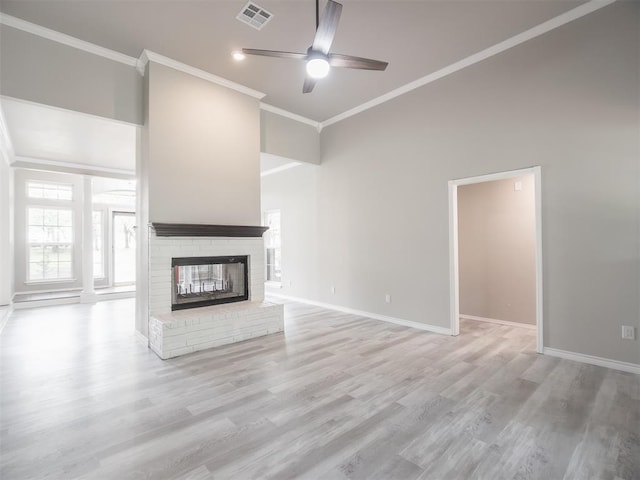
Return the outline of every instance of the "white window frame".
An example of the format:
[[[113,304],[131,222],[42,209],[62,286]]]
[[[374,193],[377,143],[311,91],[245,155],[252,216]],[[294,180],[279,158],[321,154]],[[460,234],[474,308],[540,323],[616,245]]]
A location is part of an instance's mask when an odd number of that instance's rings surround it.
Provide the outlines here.
[[[25,198],[27,203],[30,203],[31,201],[38,202],[67,202],[71,203],[74,199],[74,191],[72,183],[61,182],[45,181],[33,179],[25,181]],[[35,184],[40,185],[48,185],[58,187],[69,187],[71,194],[71,198],[67,199],[51,199],[43,197],[31,197],[29,193],[31,186]]]
[[[101,215],[101,236],[100,240],[102,244],[102,276],[95,276],[95,262],[93,262],[93,242],[95,242],[95,235],[92,239],[92,260],[94,267],[94,278],[93,276],[94,285],[102,283],[106,281],[108,276],[107,257],[107,250],[108,246],[106,241],[105,241],[108,228],[108,222],[106,221],[104,208],[98,208],[92,207],[92,230],[93,228],[93,215],[97,213]]]
[[[74,260],[75,246],[75,230],[76,220],[72,200],[54,200],[28,197],[28,193],[26,197],[25,216],[25,243],[25,272],[26,284],[45,284],[66,283],[75,281],[74,270],[75,264]],[[69,211],[71,218],[71,238],[70,242],[48,242],[34,243],[30,242],[29,227],[30,229],[29,210],[32,208],[37,208],[55,210],[64,210]],[[31,279],[31,272],[30,268],[31,260],[31,246],[62,246],[64,245],[70,245],[70,268],[71,276],[62,278],[53,278]],[[30,201],[37,200],[39,201],[31,203]],[[54,182],[45,182],[49,184]]]

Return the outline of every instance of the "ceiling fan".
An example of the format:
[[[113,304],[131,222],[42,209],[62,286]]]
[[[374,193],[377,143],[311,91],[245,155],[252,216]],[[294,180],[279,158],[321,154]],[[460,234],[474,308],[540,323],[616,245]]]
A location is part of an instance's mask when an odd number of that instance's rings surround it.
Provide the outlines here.
[[[245,54],[294,59],[306,61],[306,70],[307,74],[303,86],[303,93],[308,93],[312,91],[318,79],[324,78],[328,74],[331,67],[339,67],[356,69],[375,70],[384,71],[389,63],[381,61],[335,53],[328,53],[336,33],[342,9],[342,4],[329,0],[320,18],[319,16],[319,0],[316,0],[316,31],[312,46],[308,48],[307,53],[302,53],[244,48],[241,51]]]

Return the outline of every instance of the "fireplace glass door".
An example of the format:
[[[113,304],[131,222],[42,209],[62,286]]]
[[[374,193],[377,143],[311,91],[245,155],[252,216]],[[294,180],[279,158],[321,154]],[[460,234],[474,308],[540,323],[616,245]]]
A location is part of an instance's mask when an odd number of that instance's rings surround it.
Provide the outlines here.
[[[227,257],[200,257],[172,258],[172,310],[189,308],[248,300],[248,256],[229,256]]]

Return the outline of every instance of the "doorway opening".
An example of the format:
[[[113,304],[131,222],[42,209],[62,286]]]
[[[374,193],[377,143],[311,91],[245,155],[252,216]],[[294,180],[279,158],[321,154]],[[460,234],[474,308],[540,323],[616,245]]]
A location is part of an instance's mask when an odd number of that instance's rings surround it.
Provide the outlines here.
[[[136,276],[136,214],[131,212],[113,211],[113,237],[112,241],[113,249],[113,286],[131,285],[135,284]]]
[[[459,335],[461,313],[469,318],[508,324],[522,323],[536,328],[536,352],[543,353],[542,272],[541,229],[541,170],[539,166],[523,169],[449,181],[450,265],[450,296],[451,330],[453,335]],[[480,218],[475,218],[476,227],[481,227],[481,232],[476,239],[460,238],[460,221],[466,218],[482,217],[482,203],[471,197],[487,189],[494,201],[499,194],[498,185],[503,191],[506,184],[514,195],[523,194],[526,188],[532,189],[531,206],[533,210],[526,213],[531,218],[519,219],[515,211],[509,212],[510,205],[506,205],[494,214],[490,223]],[[508,242],[510,237],[516,237],[528,228],[531,237],[528,242],[533,243],[530,253],[516,251],[518,246],[498,243]],[[513,268],[511,279],[499,278],[500,270],[504,271]],[[498,242],[491,243],[499,233],[500,228],[507,232]],[[473,221],[464,227],[465,235],[474,228]],[[470,282],[480,280],[478,289],[470,288]],[[464,309],[472,309],[476,312],[461,311],[461,297]],[[530,266],[523,266],[527,261],[526,257],[530,257]],[[530,222],[530,228],[518,222]],[[492,273],[488,273],[492,265],[496,267]],[[528,284],[529,291],[521,292]],[[490,244],[478,246],[481,242]],[[523,272],[530,267],[530,272]]]

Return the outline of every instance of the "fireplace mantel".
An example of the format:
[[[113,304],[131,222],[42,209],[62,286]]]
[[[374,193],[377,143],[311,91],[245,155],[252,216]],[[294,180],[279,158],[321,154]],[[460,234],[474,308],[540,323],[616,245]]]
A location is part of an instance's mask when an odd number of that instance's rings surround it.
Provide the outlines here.
[[[156,223],[151,223],[157,236],[164,237],[261,237],[269,227],[263,226],[222,225],[192,224]]]

